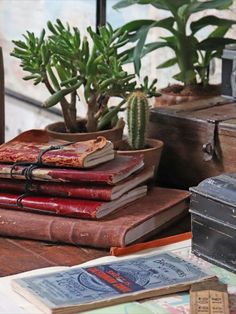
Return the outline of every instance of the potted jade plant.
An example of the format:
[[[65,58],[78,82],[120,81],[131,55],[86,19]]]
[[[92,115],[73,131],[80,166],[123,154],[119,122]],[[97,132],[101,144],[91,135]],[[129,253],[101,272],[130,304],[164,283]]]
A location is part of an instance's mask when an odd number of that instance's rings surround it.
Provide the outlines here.
[[[94,32],[89,26],[87,29],[92,44],[90,45],[86,36],[82,37],[78,28],[65,25],[58,19],[55,24],[48,22],[47,26],[49,34],[46,37],[46,31],[43,29],[40,36],[36,37],[34,33],[28,31],[24,36],[24,40],[13,41],[15,47],[11,55],[20,59],[23,70],[29,72],[29,75],[25,76],[23,80],[33,80],[35,86],[41,82],[45,85],[51,95],[48,99],[43,102],[43,107],[48,108],[60,103],[65,122],[53,123],[46,128],[52,137],[62,138],[69,140],[85,140],[96,137],[98,135],[103,135],[114,142],[122,137],[124,123],[118,119],[117,114],[125,103],[128,95],[136,87],[135,74],[130,74],[123,69],[123,63],[127,56],[124,50],[120,55],[117,50],[121,48],[128,42],[128,37],[127,33],[120,29],[114,30],[109,24],[100,28],[98,33]],[[79,91],[82,91],[87,107],[87,115],[86,119],[78,119],[77,114],[77,104],[79,100]],[[120,98],[120,102],[115,106],[108,106],[108,102],[112,97],[116,97]]]
[[[127,113],[128,135],[127,139],[121,140],[115,143],[115,148],[117,149],[117,153],[121,155],[143,155],[145,165],[153,167],[154,172],[152,173],[155,175],[157,171],[163,147],[163,142],[159,140],[147,138],[147,133],[149,117],[149,109],[148,94],[146,89],[140,88],[130,94],[127,100]]]
[[[130,56],[134,61],[136,72],[139,73],[141,65],[141,58],[145,55],[156,49],[167,47],[171,49],[174,53],[172,58],[159,65],[158,68],[166,68],[178,64],[179,72],[173,77],[183,84],[173,84],[161,90],[162,96],[157,98],[157,104],[172,104],[201,97],[207,97],[219,94],[220,90],[219,86],[209,84],[209,66],[212,59],[216,57],[220,58],[224,47],[228,44],[235,43],[235,40],[224,36],[227,32],[236,21],[223,18],[208,14],[208,9],[223,10],[228,9],[232,4],[233,0],[210,0],[206,1],[190,0],[180,0],[176,1],[170,0],[131,0],[120,0],[115,4],[114,9],[120,9],[135,4],[145,5],[149,4],[159,10],[166,10],[170,15],[161,20],[137,20],[130,22],[123,26],[123,30],[127,30],[131,42],[138,41],[135,47],[130,49]],[[155,42],[145,44],[147,33],[154,28],[162,28],[167,30],[170,34]],[[192,19],[197,12],[203,12],[203,17],[197,20]],[[205,29],[206,36],[202,39],[199,34],[203,29],[210,26],[210,31]]]

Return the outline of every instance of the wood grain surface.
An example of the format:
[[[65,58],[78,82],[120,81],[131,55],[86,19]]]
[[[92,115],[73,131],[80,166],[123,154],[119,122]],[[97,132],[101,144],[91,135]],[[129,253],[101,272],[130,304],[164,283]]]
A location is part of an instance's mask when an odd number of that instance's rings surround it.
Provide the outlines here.
[[[49,244],[51,243],[37,241],[6,238],[0,238],[0,276],[5,276],[10,275],[43,267],[58,266],[71,266],[85,262],[89,260],[108,255],[110,251],[83,247],[79,247],[71,245],[55,244]]]
[[[217,97],[203,102],[192,103],[192,107],[187,104],[178,105],[173,108],[155,108],[151,111],[148,137],[159,139],[164,142],[164,147],[158,171],[158,183],[163,186],[169,186],[179,188],[188,188],[196,185],[207,177],[216,176],[224,172],[232,172],[236,171],[236,103],[228,100],[230,103],[224,104],[221,98]],[[213,142],[217,144],[218,151],[220,151],[220,157],[214,157],[207,161],[204,158],[204,145]],[[214,130],[214,124],[208,121],[224,120],[226,121],[218,122]]]

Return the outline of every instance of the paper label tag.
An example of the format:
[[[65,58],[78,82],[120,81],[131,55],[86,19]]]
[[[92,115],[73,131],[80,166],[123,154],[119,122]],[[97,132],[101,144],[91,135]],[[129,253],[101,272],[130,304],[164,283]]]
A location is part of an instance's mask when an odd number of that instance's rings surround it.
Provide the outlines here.
[[[229,306],[228,295],[227,291],[217,291],[218,286],[216,282],[216,288],[211,287],[210,289],[207,289],[207,283],[206,285],[206,289],[201,286],[199,288],[199,292],[197,288],[190,290],[190,298],[191,314],[229,314]]]

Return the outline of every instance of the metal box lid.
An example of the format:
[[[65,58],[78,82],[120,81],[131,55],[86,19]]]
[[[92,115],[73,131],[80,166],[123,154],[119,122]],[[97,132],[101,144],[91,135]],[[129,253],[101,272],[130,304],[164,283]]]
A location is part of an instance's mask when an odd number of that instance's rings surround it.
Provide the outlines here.
[[[236,173],[231,173],[227,174],[223,174],[215,177],[211,177],[204,180],[195,187],[190,187],[190,191],[215,200],[222,203],[229,205],[232,207],[236,207]]]

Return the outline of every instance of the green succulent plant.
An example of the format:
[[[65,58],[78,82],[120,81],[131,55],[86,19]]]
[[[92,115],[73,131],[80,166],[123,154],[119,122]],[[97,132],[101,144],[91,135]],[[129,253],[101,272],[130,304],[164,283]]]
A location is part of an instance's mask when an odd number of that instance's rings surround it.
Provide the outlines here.
[[[127,31],[130,42],[137,42],[136,46],[130,49],[127,61],[134,60],[136,73],[140,73],[141,63],[141,58],[152,51],[158,49],[165,47],[172,49],[175,56],[157,67],[164,68],[177,64],[180,71],[173,77],[177,80],[183,82],[185,86],[199,84],[206,86],[209,82],[209,65],[211,60],[216,57],[221,57],[223,48],[228,44],[235,43],[235,39],[228,38],[224,37],[233,24],[236,24],[236,20],[225,19],[206,14],[200,19],[190,22],[190,18],[196,13],[209,10],[209,9],[222,10],[228,9],[232,4],[234,0],[210,0],[206,1],[191,0],[120,0],[115,4],[114,9],[120,9],[135,4],[145,5],[149,4],[158,9],[168,11],[171,15],[161,20],[136,20],[123,25],[123,31]],[[156,27],[166,29],[170,34],[169,36],[161,37],[157,42],[145,43],[149,30]],[[213,26],[214,30],[209,32],[203,40],[199,38],[199,31],[209,26]]]
[[[130,94],[127,101],[127,113],[128,135],[128,140],[129,144],[132,149],[142,149],[145,147],[147,128],[149,117],[149,108],[148,99],[145,93],[139,90],[137,90]]]
[[[24,40],[13,41],[15,47],[11,55],[20,59],[23,70],[29,72],[29,75],[25,76],[23,80],[33,80],[35,85],[42,83],[46,86],[51,95],[48,99],[43,102],[43,107],[49,108],[60,102],[67,132],[78,132],[77,114],[78,90],[83,90],[84,95],[87,105],[87,119],[86,130],[90,132],[111,127],[116,120],[117,114],[124,104],[129,93],[134,90],[137,84],[134,73],[130,74],[123,69],[123,65],[128,56],[125,51],[119,54],[119,49],[125,46],[129,40],[127,32],[119,28],[115,30],[108,24],[100,28],[98,33],[94,32],[90,26],[86,29],[93,45],[90,45],[86,36],[82,37],[78,28],[64,25],[58,18],[55,24],[48,22],[47,25],[49,35],[46,36],[46,32],[44,28],[38,38],[33,32],[27,31],[24,36]],[[112,108],[108,108],[108,102],[111,97],[118,97],[122,99],[119,104]],[[149,95],[155,94],[155,89],[154,85],[150,85]]]

